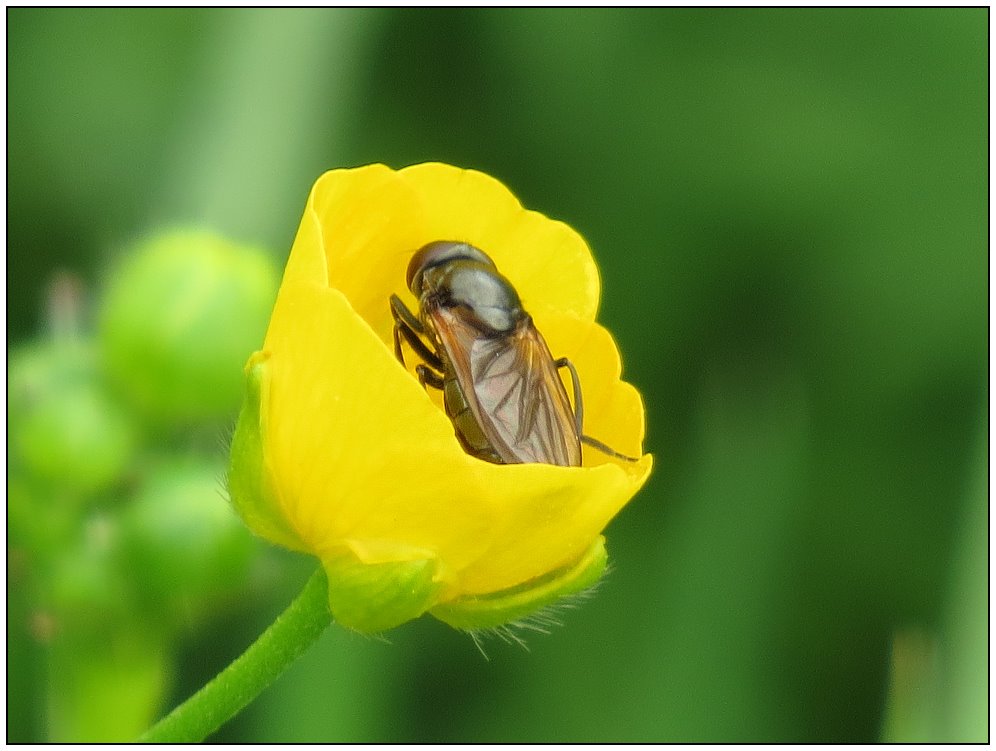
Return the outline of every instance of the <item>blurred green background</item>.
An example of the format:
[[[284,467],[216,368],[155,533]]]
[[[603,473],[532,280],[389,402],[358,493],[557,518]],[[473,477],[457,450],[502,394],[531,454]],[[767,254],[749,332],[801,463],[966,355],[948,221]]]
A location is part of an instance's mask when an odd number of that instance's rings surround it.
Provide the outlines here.
[[[528,650],[487,642],[488,662],[470,639],[426,617],[388,634],[388,644],[334,628],[215,741],[874,741],[988,739],[987,9],[489,10],[8,10],[8,339],[12,352],[52,335],[51,279],[66,271],[83,292],[76,311],[84,328],[97,326],[103,292],[113,268],[149,233],[180,224],[266,249],[279,269],[313,180],[327,168],[437,160],[484,170],[505,182],[530,207],[573,225],[590,242],[604,276],[601,321],[616,334],[626,377],[642,390],[649,414],[646,448],[657,456],[653,478],[608,529],[613,570],[594,599],[551,635],[530,638]],[[84,736],[87,720],[141,693],[99,667],[106,644],[45,609],[50,574],[12,528],[8,558],[8,741]],[[293,597],[312,564],[256,544],[241,581],[194,616],[189,602],[166,636],[153,597],[114,649],[157,714],[176,704],[237,655]],[[100,519],[135,521],[149,466],[190,455],[221,460],[234,411],[191,430],[143,431],[130,466],[71,522],[92,531]],[[164,535],[163,559],[190,555],[183,519],[146,524]],[[103,568],[81,612],[102,614]],[[219,499],[210,482],[186,483],[184,495]],[[146,564],[113,558],[141,587]],[[31,489],[28,518],[50,498]],[[64,564],[77,573],[88,565],[67,552]],[[23,428],[12,408],[9,437]]]

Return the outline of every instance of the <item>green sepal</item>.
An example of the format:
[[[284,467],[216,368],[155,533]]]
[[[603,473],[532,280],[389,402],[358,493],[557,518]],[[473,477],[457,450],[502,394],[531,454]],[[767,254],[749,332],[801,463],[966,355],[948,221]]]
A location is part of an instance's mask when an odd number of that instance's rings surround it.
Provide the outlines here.
[[[437,562],[435,558],[422,558],[411,560],[373,564],[362,563],[353,555],[347,553],[323,560],[329,586],[329,606],[335,621],[341,625],[362,633],[374,633],[392,628],[420,616],[435,603],[441,586],[436,580]]]
[[[232,439],[227,485],[234,508],[249,528],[260,537],[294,550],[307,550],[282,514],[265,459],[266,419],[269,388],[269,372],[266,353],[256,352],[246,364],[246,388],[244,401]]]
[[[484,595],[465,596],[434,607],[429,611],[431,615],[455,628],[466,630],[495,628],[529,616],[561,598],[581,591],[595,584],[601,577],[606,567],[607,559],[604,538],[600,536],[582,558],[572,565],[509,589]]]

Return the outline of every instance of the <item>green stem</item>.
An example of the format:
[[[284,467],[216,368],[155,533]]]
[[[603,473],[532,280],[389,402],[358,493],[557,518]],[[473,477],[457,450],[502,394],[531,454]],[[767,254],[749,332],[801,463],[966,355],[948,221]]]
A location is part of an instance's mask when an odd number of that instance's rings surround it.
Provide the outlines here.
[[[200,742],[252,701],[303,653],[320,636],[331,621],[329,609],[327,580],[323,569],[319,567],[305,585],[301,593],[261,636],[238,658],[195,694],[160,721],[138,739],[142,742],[167,743]]]

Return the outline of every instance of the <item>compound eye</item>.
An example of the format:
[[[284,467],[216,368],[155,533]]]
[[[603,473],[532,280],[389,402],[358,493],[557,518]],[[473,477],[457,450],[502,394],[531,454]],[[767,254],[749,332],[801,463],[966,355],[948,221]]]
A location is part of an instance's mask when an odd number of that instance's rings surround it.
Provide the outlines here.
[[[493,261],[482,251],[475,247],[466,243],[451,241],[434,241],[423,246],[412,257],[408,266],[406,279],[409,289],[417,296],[421,296],[422,288],[422,276],[427,269],[458,260],[470,260],[495,268]]]

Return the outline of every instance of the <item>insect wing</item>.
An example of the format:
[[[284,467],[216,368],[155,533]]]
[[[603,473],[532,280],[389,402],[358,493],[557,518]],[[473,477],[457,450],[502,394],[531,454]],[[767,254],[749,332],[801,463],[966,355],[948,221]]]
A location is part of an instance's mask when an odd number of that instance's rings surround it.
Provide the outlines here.
[[[461,320],[457,309],[440,309],[433,318],[440,342],[446,350],[460,386],[484,434],[497,453],[508,463],[545,463],[566,466],[581,466],[581,450],[577,425],[565,390],[545,341],[529,320],[510,335],[499,337],[482,336],[477,328]]]

